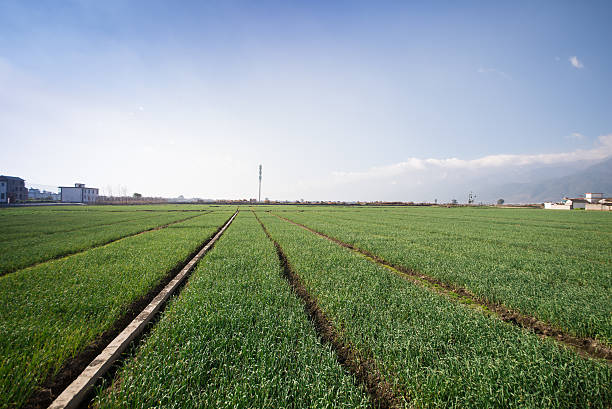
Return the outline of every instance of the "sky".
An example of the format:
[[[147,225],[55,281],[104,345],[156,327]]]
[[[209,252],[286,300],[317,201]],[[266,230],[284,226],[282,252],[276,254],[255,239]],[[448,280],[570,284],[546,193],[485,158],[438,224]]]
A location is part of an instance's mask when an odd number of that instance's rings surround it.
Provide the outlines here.
[[[240,1],[0,1],[0,174],[23,177],[27,185],[55,187],[81,182],[112,195],[137,192],[150,197],[257,198],[258,165],[263,164],[262,198],[281,200],[447,200],[454,194],[447,190],[453,175],[477,180],[540,165],[561,166],[570,162],[594,162],[612,155],[612,2],[541,1],[479,2]]]

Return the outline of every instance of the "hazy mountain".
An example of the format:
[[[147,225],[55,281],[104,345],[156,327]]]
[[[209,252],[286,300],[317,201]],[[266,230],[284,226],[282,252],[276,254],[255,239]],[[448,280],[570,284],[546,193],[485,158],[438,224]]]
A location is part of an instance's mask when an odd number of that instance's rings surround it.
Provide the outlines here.
[[[566,175],[536,181],[509,183],[494,187],[485,188],[480,196],[485,200],[489,201],[495,198],[504,198],[507,203],[537,203],[547,201],[558,201],[565,197],[581,197],[587,192],[601,192],[608,195],[612,195],[612,156],[603,161]],[[530,172],[532,175],[537,173],[538,169]],[[544,174],[550,174],[549,168]]]

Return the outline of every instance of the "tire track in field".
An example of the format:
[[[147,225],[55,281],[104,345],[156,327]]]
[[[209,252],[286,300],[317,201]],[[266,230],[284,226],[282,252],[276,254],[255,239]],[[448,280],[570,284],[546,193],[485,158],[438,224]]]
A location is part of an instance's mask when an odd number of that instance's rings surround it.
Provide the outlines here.
[[[276,217],[289,223],[293,224],[343,247],[347,248],[392,271],[404,278],[456,301],[475,306],[485,313],[493,314],[503,321],[528,330],[543,338],[548,338],[570,347],[583,357],[596,358],[605,360],[608,364],[612,364],[612,348],[611,348],[592,338],[586,337],[577,337],[538,319],[534,317],[513,311],[502,305],[482,300],[464,288],[454,286],[406,267],[389,262],[374,254],[321,232],[282,216],[269,212]]]
[[[125,313],[107,330],[91,343],[87,345],[75,356],[67,361],[55,375],[50,375],[30,397],[22,407],[24,409],[40,409],[47,408],[92,362],[105,348],[153,302],[172,280],[180,274],[183,269],[190,267],[176,291],[180,290],[200,259],[205,254],[201,254],[199,259],[193,260],[232,220],[240,210],[236,210],[225,222],[200,245],[182,261],[173,268],[162,278],[160,282],[147,293],[124,308]],[[139,342],[150,327],[136,337],[131,343]],[[119,367],[116,361],[113,367],[106,370],[115,372]],[[165,306],[164,302],[161,307],[155,314],[158,315]]]
[[[275,241],[255,212],[251,209],[269,240],[274,244],[283,272],[284,277],[297,297],[303,302],[305,311],[314,325],[317,334],[324,344],[329,344],[334,351],[341,366],[350,372],[366,389],[374,408],[400,408],[402,399],[397,396],[391,384],[385,380],[378,369],[375,361],[371,358],[364,357],[360,352],[349,343],[343,339],[331,320],[327,317],[319,306],[316,299],[307,291],[298,274],[293,270],[279,243]]]
[[[213,212],[209,210],[209,212],[187,217],[162,225],[142,230],[116,238],[108,240],[86,248],[74,251],[69,251],[58,254],[50,258],[22,267],[15,269],[10,269],[0,272],[0,277],[9,274],[15,273],[24,269],[30,268],[56,260],[82,253],[96,248],[103,247],[127,238],[132,237],[153,231],[160,230],[175,224]]]

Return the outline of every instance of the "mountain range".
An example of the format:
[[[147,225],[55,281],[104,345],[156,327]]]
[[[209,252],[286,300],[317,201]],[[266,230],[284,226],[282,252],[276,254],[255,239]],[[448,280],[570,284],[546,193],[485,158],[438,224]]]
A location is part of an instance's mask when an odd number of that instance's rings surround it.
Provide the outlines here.
[[[481,190],[480,198],[487,201],[492,201],[496,198],[503,198],[506,203],[539,203],[547,201],[558,201],[565,197],[583,197],[586,192],[600,192],[612,197],[612,156],[604,160],[581,169],[581,164],[569,165],[562,169],[557,168],[532,169],[529,174],[531,181],[507,183],[497,186],[488,185]],[[549,177],[554,172],[561,174],[555,177]]]

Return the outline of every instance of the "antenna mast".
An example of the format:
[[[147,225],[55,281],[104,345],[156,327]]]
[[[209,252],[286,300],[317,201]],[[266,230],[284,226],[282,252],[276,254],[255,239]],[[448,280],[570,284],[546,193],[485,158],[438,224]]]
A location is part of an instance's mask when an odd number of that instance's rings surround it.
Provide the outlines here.
[[[258,202],[261,202],[261,189],[262,171],[262,166],[260,163],[259,168],[259,187]]]

